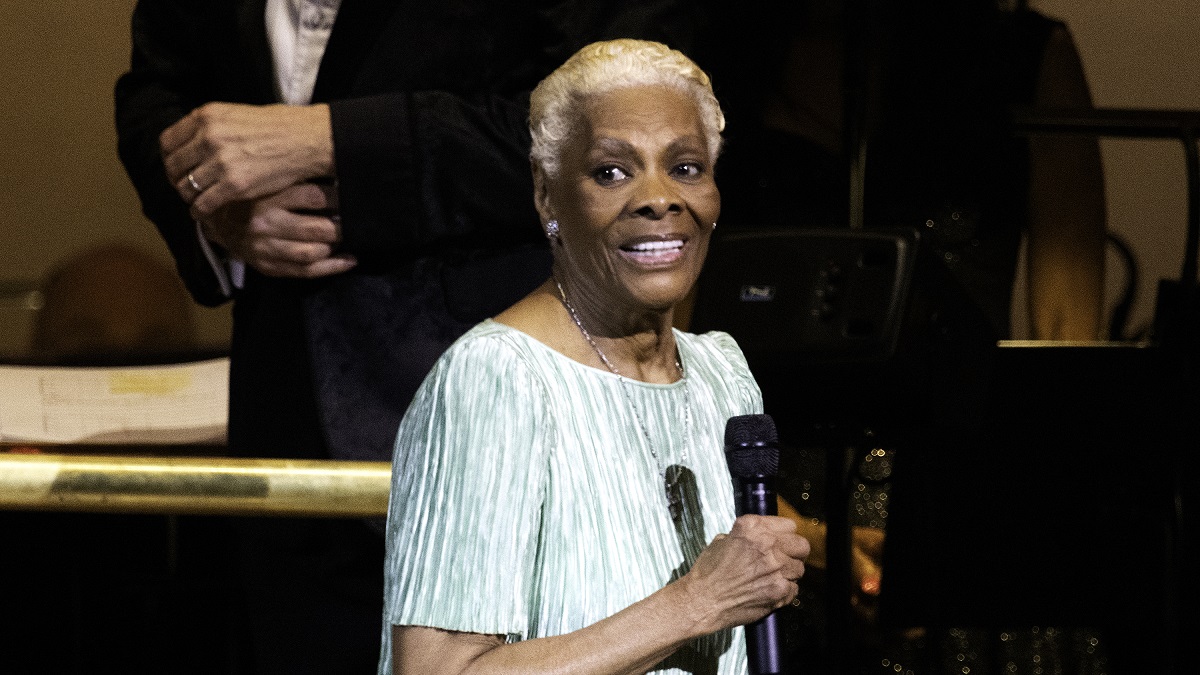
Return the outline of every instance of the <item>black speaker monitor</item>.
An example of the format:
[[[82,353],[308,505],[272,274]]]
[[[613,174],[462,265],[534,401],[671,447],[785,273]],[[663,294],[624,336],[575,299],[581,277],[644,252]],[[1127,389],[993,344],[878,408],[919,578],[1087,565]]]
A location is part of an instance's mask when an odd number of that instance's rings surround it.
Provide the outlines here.
[[[915,267],[918,241],[916,230],[879,231],[816,229],[738,231],[714,240],[698,288],[692,326],[694,331],[723,330],[733,335],[752,362],[770,361],[777,366],[836,361],[877,361],[891,357],[897,346],[909,284]]]

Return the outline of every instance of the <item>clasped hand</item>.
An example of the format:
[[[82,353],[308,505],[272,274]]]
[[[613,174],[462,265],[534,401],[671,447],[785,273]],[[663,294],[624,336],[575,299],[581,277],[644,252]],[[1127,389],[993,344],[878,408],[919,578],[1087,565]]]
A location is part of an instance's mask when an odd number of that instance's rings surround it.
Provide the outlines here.
[[[251,105],[209,102],[193,111],[160,134],[160,144],[167,178],[190,209],[208,239],[224,247],[230,254],[269,276],[311,278],[344,272],[355,265],[353,257],[333,254],[341,234],[333,189],[309,183],[315,178],[333,176],[333,155],[328,106]]]
[[[352,256],[333,253],[340,234],[337,221],[332,217],[310,213],[329,210],[332,199],[332,188],[313,184],[298,184],[263,198],[230,204],[199,221],[206,238],[222,246],[234,257],[245,262],[267,276],[301,278],[315,278],[345,272],[355,266],[356,261]]]

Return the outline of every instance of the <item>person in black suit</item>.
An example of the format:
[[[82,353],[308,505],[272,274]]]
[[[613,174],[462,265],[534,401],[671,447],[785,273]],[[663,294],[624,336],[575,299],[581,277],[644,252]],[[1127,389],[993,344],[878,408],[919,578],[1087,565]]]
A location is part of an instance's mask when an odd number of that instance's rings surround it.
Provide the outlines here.
[[[138,3],[133,13],[131,66],[114,88],[119,154],[148,216],[165,239],[191,295],[206,306],[234,300],[228,448],[236,456],[388,460],[398,423],[413,393],[438,355],[466,329],[517,300],[546,277],[550,262],[531,199],[527,120],[528,90],[579,46],[598,39],[626,36],[659,39],[686,51],[698,10],[676,1],[595,3],[578,0],[395,2],[379,0],[160,0]],[[242,573],[259,672],[368,672],[378,655],[383,553],[381,532],[371,522],[293,519],[239,519]]]

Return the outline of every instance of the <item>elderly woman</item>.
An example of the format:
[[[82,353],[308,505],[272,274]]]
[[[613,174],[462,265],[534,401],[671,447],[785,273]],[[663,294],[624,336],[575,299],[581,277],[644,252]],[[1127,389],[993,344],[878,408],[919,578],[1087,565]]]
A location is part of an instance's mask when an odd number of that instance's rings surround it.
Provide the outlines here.
[[[673,309],[697,280],[721,206],[713,175],[724,120],[706,75],[685,56],[658,43],[620,40],[586,46],[533,91],[530,114],[535,202],[554,253],[553,277],[507,311],[473,328],[442,356],[411,405],[398,432],[388,524],[388,557],[381,673],[744,673],[748,667],[742,626],[793,600],[809,547],[790,519],[735,515],[731,480],[725,463],[722,435],[728,417],[761,412],[761,394],[738,347],[726,333],[694,335],[672,329]]]

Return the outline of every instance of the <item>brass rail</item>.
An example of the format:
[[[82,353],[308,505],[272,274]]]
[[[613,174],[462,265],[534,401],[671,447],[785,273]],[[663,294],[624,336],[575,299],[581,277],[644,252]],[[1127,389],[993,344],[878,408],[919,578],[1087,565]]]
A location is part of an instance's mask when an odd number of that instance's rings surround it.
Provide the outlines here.
[[[351,517],[385,516],[391,477],[389,463],[204,457],[184,457],[0,453],[0,510],[55,511],[195,515]]]

